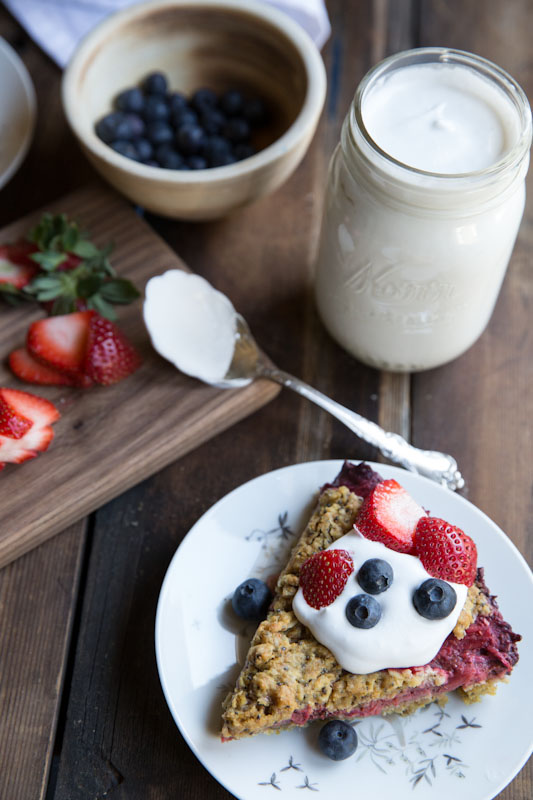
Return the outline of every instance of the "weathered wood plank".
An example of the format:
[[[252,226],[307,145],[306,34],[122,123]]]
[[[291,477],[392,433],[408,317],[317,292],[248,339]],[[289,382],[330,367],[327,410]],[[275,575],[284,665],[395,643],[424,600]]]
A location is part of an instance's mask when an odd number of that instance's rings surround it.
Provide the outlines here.
[[[44,797],[53,748],[74,613],[85,539],[85,524],[79,523],[70,528],[57,540],[49,542],[1,571],[0,580],[0,797],[12,800],[34,800]]]
[[[414,444],[450,451],[456,456],[467,483],[467,496],[501,526],[530,562],[533,557],[533,528],[531,516],[531,492],[533,473],[531,460],[532,438],[533,334],[531,324],[533,293],[530,264],[533,245],[533,175],[530,170],[528,181],[529,200],[517,243],[496,309],[487,329],[478,342],[458,360],[437,370],[414,376],[413,385]],[[497,63],[515,77],[529,96],[533,96],[533,54],[531,48],[533,25],[533,6],[526,0],[503,4],[495,0],[486,0],[482,7],[474,0],[433,0],[421,4],[421,45],[445,45],[477,53]],[[529,800],[533,795],[533,764],[531,760],[519,776],[499,797],[503,800]]]

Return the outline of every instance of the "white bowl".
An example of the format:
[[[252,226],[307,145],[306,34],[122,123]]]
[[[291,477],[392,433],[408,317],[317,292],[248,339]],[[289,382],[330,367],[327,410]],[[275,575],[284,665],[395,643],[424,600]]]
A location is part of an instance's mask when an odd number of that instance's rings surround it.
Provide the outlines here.
[[[326,82],[324,66],[319,52],[305,31],[287,15],[268,5],[252,0],[156,0],[129,7],[111,16],[93,30],[80,44],[65,72],[62,89],[63,103],[68,121],[89,159],[106,180],[136,203],[156,213],[175,218],[206,219],[221,216],[274,190],[291,174],[304,156],[316,128],[325,98]],[[138,163],[118,154],[96,136],[94,123],[111,110],[114,98],[122,89],[138,84],[145,75],[156,69],[168,75],[171,89],[190,94],[197,88],[208,86],[220,92],[233,86],[264,99],[270,111],[271,121],[258,145],[261,149],[254,156],[228,166],[196,171],[167,170]]]

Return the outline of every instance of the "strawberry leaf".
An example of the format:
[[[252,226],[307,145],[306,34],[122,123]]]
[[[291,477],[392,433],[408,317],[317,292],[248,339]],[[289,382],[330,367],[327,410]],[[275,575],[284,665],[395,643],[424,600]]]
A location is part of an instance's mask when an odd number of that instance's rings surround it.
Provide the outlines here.
[[[100,255],[101,251],[91,242],[87,240],[80,239],[70,250],[76,255],[77,255],[83,259],[93,258]]]
[[[24,287],[23,295],[28,299],[33,298],[39,302],[54,300],[52,314],[68,313],[79,306],[79,300],[109,319],[116,319],[112,304],[124,304],[132,302],[141,295],[130,281],[117,277],[108,257],[114,246],[110,244],[100,249],[90,240],[88,234],[80,229],[77,223],[68,219],[66,215],[45,213],[37,225],[32,228],[27,237],[39,249],[29,256],[40,267],[41,272]]]
[[[141,295],[134,285],[129,280],[121,278],[116,278],[106,282],[102,285],[100,293],[103,298],[109,302],[115,304],[127,304],[138,298]]]
[[[97,293],[101,289],[103,281],[101,277],[97,275],[88,275],[88,276],[77,281],[77,296],[86,299]]]
[[[64,253],[60,253],[49,251],[39,252],[33,253],[28,257],[40,265],[43,270],[48,271],[53,271],[62,263],[67,259],[67,255]]]
[[[59,296],[54,302],[52,309],[52,315],[54,316],[67,314],[76,311],[76,304],[74,298],[63,296]]]
[[[97,311],[104,317],[112,321],[113,321],[117,318],[112,305],[105,300],[102,296],[97,294],[88,299],[87,305],[89,308]]]
[[[64,250],[69,252],[73,252],[76,246],[79,239],[79,231],[77,230],[77,226],[71,225],[64,231],[62,238],[62,243]]]

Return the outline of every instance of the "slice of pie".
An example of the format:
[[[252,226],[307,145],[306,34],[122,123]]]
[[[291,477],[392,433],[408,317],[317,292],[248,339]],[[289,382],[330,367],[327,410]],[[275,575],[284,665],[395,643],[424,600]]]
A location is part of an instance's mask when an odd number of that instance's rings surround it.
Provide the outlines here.
[[[307,627],[300,622],[293,610],[293,600],[299,588],[301,566],[309,559],[352,531],[364,499],[383,481],[368,465],[346,463],[334,483],[322,487],[315,511],[278,579],[274,598],[266,620],[259,624],[234,690],[224,701],[222,735],[224,741],[306,724],[317,719],[349,719],[389,713],[409,714],[432,701],[444,701],[448,692],[458,690],[465,703],[476,702],[483,694],[495,694],[497,682],[509,675],[518,658],[516,643],[521,639],[503,618],[484,581],[482,569],[478,568],[453,628],[434,657],[422,666],[383,668],[361,674],[344,670],[331,651],[317,640]]]

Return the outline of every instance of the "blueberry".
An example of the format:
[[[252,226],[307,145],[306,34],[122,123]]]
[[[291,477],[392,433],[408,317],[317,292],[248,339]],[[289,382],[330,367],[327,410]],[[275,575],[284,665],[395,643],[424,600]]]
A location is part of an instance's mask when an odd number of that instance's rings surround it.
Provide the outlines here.
[[[340,720],[333,720],[328,722],[321,728],[318,739],[319,748],[325,756],[335,761],[343,760],[351,756],[356,751],[358,743],[358,738],[355,730],[352,726],[345,722]]]
[[[144,117],[147,122],[160,121],[164,121],[168,120],[170,113],[168,105],[164,96],[160,95],[151,95],[146,98],[144,113]]]
[[[112,141],[118,138],[117,130],[123,121],[125,115],[121,112],[113,112],[108,114],[98,121],[95,126],[95,131],[98,137],[103,141],[108,144]]]
[[[123,138],[136,138],[142,136],[145,132],[145,124],[142,118],[138,114],[130,113],[126,113],[120,127],[127,126],[129,136]]]
[[[201,113],[200,120],[201,125],[208,135],[214,135],[219,134],[222,129],[225,125],[227,121],[225,115],[217,109],[206,109]]]
[[[108,115],[97,123],[96,132],[102,139],[108,143],[115,140],[130,140],[144,133],[144,124],[142,120],[138,115],[132,114],[126,114],[122,112],[116,112]]]
[[[142,92],[139,88],[135,87],[135,88],[126,89],[118,94],[115,101],[116,107],[120,110],[126,112],[140,113],[143,111],[145,103],[145,98]]]
[[[171,142],[174,138],[174,133],[172,128],[167,122],[161,121],[155,121],[148,124],[146,132],[146,136],[153,145],[157,145]]]
[[[235,89],[230,89],[224,93],[220,99],[219,105],[224,113],[230,116],[234,116],[238,114],[242,111],[244,103],[244,98],[241,92]]]
[[[157,94],[165,94],[167,90],[167,80],[164,74],[160,72],[155,72],[146,76],[143,82],[142,87],[148,95]]]
[[[216,94],[212,89],[206,88],[200,88],[192,94],[191,103],[192,107],[199,112],[201,112],[207,109],[215,107],[218,99]]]
[[[223,137],[216,135],[208,137],[204,149],[204,153],[208,159],[212,159],[230,154],[231,150],[231,145],[229,141]]]
[[[360,594],[351,598],[346,607],[345,613],[350,624],[357,628],[368,629],[374,627],[379,621],[381,617],[381,607],[378,601],[371,596],[366,594]]]
[[[257,126],[263,124],[266,120],[267,115],[265,106],[262,100],[258,98],[254,98],[245,101],[242,111],[242,116],[253,126]]]
[[[111,148],[121,155],[133,160],[138,160],[138,156],[137,151],[135,147],[132,142],[124,140],[117,140],[110,143]]]
[[[187,163],[191,170],[195,170],[206,169],[208,165],[207,159],[200,155],[193,155],[188,157]]]
[[[233,609],[238,616],[247,620],[261,620],[266,616],[272,597],[270,590],[264,582],[255,578],[251,578],[240,584],[235,591],[232,598],[232,605]]]
[[[110,114],[108,114],[96,123],[95,130],[100,139],[108,144],[119,139],[133,139],[139,126],[132,120],[133,114],[125,114],[121,111],[114,111]]]
[[[223,129],[223,135],[228,138],[231,142],[236,143],[243,142],[249,138],[250,134],[250,127],[248,122],[244,118],[238,117],[230,118]]]
[[[133,143],[137,151],[138,156],[141,161],[145,162],[152,159],[153,153],[153,147],[150,141],[145,138],[140,137],[133,140]]]
[[[455,590],[451,585],[444,581],[437,579],[431,578],[424,581],[416,590],[413,596],[413,604],[418,613],[423,617],[430,620],[444,619],[452,612],[456,605],[457,597]]]
[[[143,162],[145,165],[159,168],[160,164],[155,159],[151,158],[144,161]]]
[[[211,167],[220,167],[230,165],[236,162],[236,157],[231,153],[229,152],[210,158],[209,163]]]
[[[196,124],[186,124],[179,127],[176,136],[176,141],[181,152],[187,155],[192,155],[200,152],[206,144],[207,138],[204,130]]]
[[[188,103],[187,99],[183,93],[177,92],[171,92],[167,97],[167,104],[171,114],[178,111],[183,110],[188,108]]]
[[[238,143],[233,149],[233,154],[238,161],[250,157],[256,153],[255,148],[251,144],[245,143]]]
[[[384,592],[391,586],[394,576],[393,570],[389,563],[381,559],[374,558],[364,562],[357,575],[357,580],[362,589],[369,594],[375,595]]]
[[[183,125],[190,124],[194,125],[198,123],[198,114],[187,106],[173,111],[171,115],[171,122],[176,129],[179,129]]]
[[[180,169],[183,164],[183,158],[170,144],[166,143],[158,147],[155,153],[155,157],[160,166],[167,169]]]

